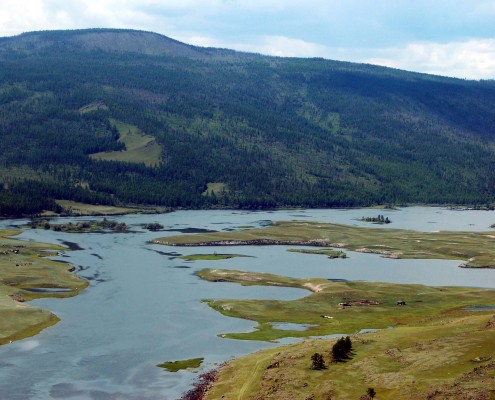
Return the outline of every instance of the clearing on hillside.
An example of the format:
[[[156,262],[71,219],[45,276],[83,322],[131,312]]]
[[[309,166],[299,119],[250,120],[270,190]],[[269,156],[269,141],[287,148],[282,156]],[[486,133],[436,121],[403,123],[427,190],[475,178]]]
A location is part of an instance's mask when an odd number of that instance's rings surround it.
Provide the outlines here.
[[[116,127],[120,134],[119,141],[125,145],[126,150],[122,151],[101,152],[89,155],[91,158],[109,161],[117,161],[135,163],[143,163],[149,167],[153,167],[159,164],[162,148],[156,141],[153,136],[145,134],[136,126],[112,119],[109,121]]]

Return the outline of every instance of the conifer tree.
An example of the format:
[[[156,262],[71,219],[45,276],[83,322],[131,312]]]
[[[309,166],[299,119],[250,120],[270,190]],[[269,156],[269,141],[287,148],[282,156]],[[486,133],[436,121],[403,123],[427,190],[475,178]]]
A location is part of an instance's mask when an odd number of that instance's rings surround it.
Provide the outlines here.
[[[314,353],[311,357],[312,363],[311,365],[311,369],[318,370],[325,369],[326,367],[323,355],[319,353]]]

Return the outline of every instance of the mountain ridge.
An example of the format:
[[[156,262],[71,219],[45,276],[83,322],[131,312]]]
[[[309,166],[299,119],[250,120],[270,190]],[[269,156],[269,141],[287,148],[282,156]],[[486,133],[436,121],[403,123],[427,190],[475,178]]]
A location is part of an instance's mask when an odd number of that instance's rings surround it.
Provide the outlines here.
[[[203,57],[211,52],[220,55],[224,54],[249,55],[255,56],[257,54],[219,48],[194,46],[161,34],[150,31],[129,29],[96,28],[88,29],[60,30],[51,30],[27,32],[14,36],[0,38],[0,46],[12,50],[30,52],[36,44],[41,45],[43,41],[48,41],[40,47],[63,45],[88,51],[97,50],[108,51],[120,53],[125,52],[137,53],[145,55],[172,55],[190,57]],[[17,46],[8,46],[16,43]]]
[[[145,55],[179,55],[203,57],[207,55],[231,55],[257,58],[258,57],[270,58],[274,60],[279,59],[308,60],[337,63],[346,68],[352,67],[357,68],[361,66],[367,68],[375,68],[383,73],[395,74],[394,72],[403,73],[436,79],[443,79],[463,81],[471,80],[407,70],[367,63],[362,63],[318,57],[294,57],[267,55],[261,53],[240,51],[226,48],[197,46],[186,43],[165,35],[151,31],[122,28],[84,28],[82,29],[58,30],[47,30],[24,32],[18,35],[4,37],[0,37],[0,48],[14,50],[18,47],[9,47],[10,43],[25,43],[25,47],[32,47],[37,43],[41,43],[36,39],[50,40],[51,47],[63,43],[67,45],[71,44],[83,50],[100,50],[118,52],[133,52]],[[131,43],[130,49],[125,47],[126,43]],[[102,36],[112,40],[102,40]],[[117,37],[121,43],[116,42]],[[101,40],[96,40],[99,36]]]
[[[321,59],[285,58],[188,45],[159,34],[130,30],[96,29],[88,30],[35,32],[0,39],[0,141],[0,214],[10,215],[35,212],[47,207],[47,201],[60,199],[110,204],[154,204],[175,207],[216,207],[259,208],[289,206],[324,207],[414,203],[441,204],[492,204],[495,189],[495,85],[489,81],[469,81],[369,65]],[[104,161],[92,158],[91,154],[123,151],[119,125],[151,137],[162,151],[158,163],[139,163],[140,158],[126,161],[125,155]],[[215,183],[222,191],[206,191],[209,184]]]

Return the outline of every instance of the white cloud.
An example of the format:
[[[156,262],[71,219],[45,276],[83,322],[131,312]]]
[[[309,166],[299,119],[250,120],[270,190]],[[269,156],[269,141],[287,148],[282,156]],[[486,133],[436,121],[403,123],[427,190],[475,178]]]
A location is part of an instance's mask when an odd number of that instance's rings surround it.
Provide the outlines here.
[[[136,0],[44,0],[2,0],[0,11],[0,36],[10,36],[29,31],[57,29],[68,29],[102,27],[111,27],[143,29],[150,25],[160,26],[158,22],[159,17],[141,10],[144,1]],[[162,22],[161,27],[165,29],[168,27]]]
[[[287,57],[321,57],[329,59],[374,64],[407,70],[446,76],[470,79],[495,79],[495,39],[475,39],[462,42],[444,43],[411,43],[399,48],[372,49],[366,48],[357,49],[347,48],[335,48],[294,38],[279,36],[272,36],[250,37],[249,43],[229,42],[218,40],[210,36],[185,36],[178,39],[197,46],[230,48],[241,51],[253,52],[268,55]]]
[[[4,0],[0,9],[0,35],[5,36],[14,35],[26,30],[40,29],[46,22],[46,18],[44,12],[42,0],[26,0],[22,2],[15,0]]]
[[[252,44],[237,45],[240,50],[251,51],[255,51],[264,54],[285,57],[321,57],[328,54],[328,48],[322,45],[305,41],[304,40],[282,36],[264,36],[258,43]]]
[[[492,22],[495,15],[494,0],[475,0],[469,2],[446,0],[417,0],[414,4],[405,0],[399,0],[391,5],[388,0],[307,0],[303,3],[299,0],[64,0],[1,0],[0,15],[0,36],[9,36],[32,30],[105,27],[139,29],[157,32],[185,42],[201,46],[220,47],[279,56],[314,57],[378,64],[403,69],[464,78],[495,78],[495,35]]]
[[[473,39],[461,42],[443,43],[413,43],[401,48],[377,50],[378,56],[362,60],[369,63],[422,72],[469,79],[495,79],[495,39]]]

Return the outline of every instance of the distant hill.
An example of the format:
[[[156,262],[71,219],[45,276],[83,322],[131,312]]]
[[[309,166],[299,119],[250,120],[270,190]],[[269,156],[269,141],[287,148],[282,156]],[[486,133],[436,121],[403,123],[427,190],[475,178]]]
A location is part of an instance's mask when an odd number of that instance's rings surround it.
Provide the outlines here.
[[[0,39],[0,215],[16,215],[57,208],[54,198],[102,204],[152,204],[176,207],[220,207],[261,208],[281,206],[323,207],[415,203],[440,204],[492,204],[495,190],[495,83],[491,81],[469,81],[396,70],[377,66],[319,59],[283,58],[191,46],[155,33],[127,30],[95,29],[87,30],[33,32]]]

